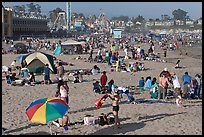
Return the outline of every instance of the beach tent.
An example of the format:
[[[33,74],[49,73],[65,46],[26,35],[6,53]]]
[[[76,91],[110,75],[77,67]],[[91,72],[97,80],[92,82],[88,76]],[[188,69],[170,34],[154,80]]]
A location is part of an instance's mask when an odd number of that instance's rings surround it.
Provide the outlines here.
[[[83,41],[80,42],[70,39],[62,43],[61,44],[61,50],[60,48],[61,52],[60,53],[64,51],[66,53],[71,54],[75,53],[82,54],[83,50],[82,47],[84,47],[86,43]]]
[[[24,56],[23,55],[22,61],[25,60],[27,64],[27,66],[26,66],[29,70],[31,72],[39,73],[43,73],[44,68],[46,64],[48,64],[51,71],[52,72],[56,74],[56,69],[54,65],[54,61],[53,56],[42,52],[35,52],[28,54]]]
[[[57,46],[54,51],[53,53],[54,55],[58,55],[62,53],[62,52],[66,50],[69,54],[73,54],[74,52],[74,48],[77,47],[78,47],[78,49],[82,48],[82,46],[86,44],[85,43],[84,41],[79,42],[71,39],[68,40],[63,42],[62,41],[61,45]],[[65,54],[67,53],[65,52],[64,52]]]
[[[54,51],[53,53],[54,55],[58,55],[61,54],[61,46],[57,46]]]

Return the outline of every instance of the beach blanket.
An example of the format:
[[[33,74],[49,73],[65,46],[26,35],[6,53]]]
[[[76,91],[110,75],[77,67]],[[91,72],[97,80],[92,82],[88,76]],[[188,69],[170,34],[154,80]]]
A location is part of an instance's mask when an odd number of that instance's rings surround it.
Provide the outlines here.
[[[119,94],[123,95],[127,95],[128,98],[128,102],[130,102],[134,101],[134,98],[132,94],[130,93],[128,88],[124,87],[117,87],[117,89],[119,93]]]

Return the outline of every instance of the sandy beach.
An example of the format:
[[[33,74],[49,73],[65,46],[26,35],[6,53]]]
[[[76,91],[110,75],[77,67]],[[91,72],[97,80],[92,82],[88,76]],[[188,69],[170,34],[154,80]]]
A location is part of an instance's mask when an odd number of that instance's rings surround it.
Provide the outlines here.
[[[114,125],[107,125],[103,126],[78,124],[70,126],[68,131],[64,131],[64,128],[59,128],[53,125],[52,128],[53,132],[57,132],[58,135],[202,135],[202,99],[192,100],[185,100],[183,107],[178,107],[175,103],[152,103],[128,104],[126,95],[123,97],[120,103],[119,117],[121,122],[121,129],[113,130]],[[167,57],[163,58],[163,52],[156,44],[155,48],[156,52],[160,52],[161,58],[168,62],[143,61],[144,65],[147,70],[133,73],[127,72],[110,72],[107,63],[93,63],[85,62],[85,60],[75,60],[75,58],[80,55],[56,55],[57,58],[69,63],[75,64],[72,66],[64,66],[65,70],[84,69],[91,69],[96,64],[100,67],[102,71],[107,71],[108,81],[113,78],[117,86],[136,86],[141,76],[146,78],[147,76],[156,77],[158,82],[160,72],[166,67],[167,67],[170,72],[175,72],[179,78],[187,71],[193,78],[197,73],[202,75],[202,48],[194,48],[190,47],[184,48],[188,55],[179,55],[179,51],[167,51]],[[48,85],[22,86],[10,86],[6,84],[5,80],[2,79],[2,127],[7,129],[5,132],[12,135],[46,135],[50,134],[49,126],[30,122],[25,114],[25,110],[33,100],[49,97],[53,97],[57,89],[57,85],[55,84]],[[68,82],[70,90],[69,94],[70,104],[69,116],[72,123],[82,121],[86,114],[90,114],[97,117],[102,113],[108,113],[112,111],[111,100],[108,98],[100,109],[95,109],[95,100],[103,96],[93,92],[93,84],[94,80],[100,80],[101,74],[97,75],[84,75],[83,77],[85,81],[81,83],[74,83]],[[19,54],[4,54],[2,57],[2,66],[5,65],[9,66],[11,63]],[[142,93],[136,95],[137,91],[132,91],[136,100],[138,100],[143,98],[147,100],[150,99],[149,91],[145,91]],[[179,58],[181,61],[180,65],[186,67],[181,69],[175,69],[174,66]],[[88,58],[89,54],[81,54],[81,58]],[[43,76],[36,76],[36,80],[43,80]],[[50,79],[54,79],[57,75],[52,74]],[[143,46],[145,50],[150,47],[147,45]],[[124,55],[123,50],[118,54]],[[51,54],[50,50],[46,52]],[[133,60],[129,60],[129,62],[133,62]],[[92,56],[95,57],[96,53]],[[175,100],[170,101],[174,102]]]

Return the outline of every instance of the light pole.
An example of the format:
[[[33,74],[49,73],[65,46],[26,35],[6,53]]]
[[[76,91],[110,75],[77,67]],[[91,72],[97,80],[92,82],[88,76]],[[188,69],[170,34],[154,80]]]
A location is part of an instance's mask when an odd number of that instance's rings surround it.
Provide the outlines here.
[[[66,6],[67,16],[67,30],[69,34],[71,31],[71,2],[66,2]]]

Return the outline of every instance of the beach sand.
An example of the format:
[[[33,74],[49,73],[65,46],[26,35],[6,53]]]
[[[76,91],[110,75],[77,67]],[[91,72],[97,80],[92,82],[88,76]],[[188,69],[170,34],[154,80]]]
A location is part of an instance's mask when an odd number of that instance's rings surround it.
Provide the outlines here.
[[[127,104],[127,96],[124,96],[120,103],[119,117],[121,122],[121,129],[115,130],[113,129],[114,125],[107,125],[103,126],[95,125],[88,125],[78,124],[70,126],[68,131],[64,131],[64,128],[59,128],[53,125],[52,127],[52,131],[60,135],[115,135],[113,134],[122,135],[195,135],[193,134],[202,135],[202,100],[191,100],[185,101],[183,107],[179,107],[173,103],[154,103],[150,104],[146,103],[136,104]],[[109,72],[110,67],[105,63],[93,63],[85,62],[85,60],[74,60],[74,58],[80,55],[56,55],[57,58],[69,63],[72,63],[76,66],[65,66],[65,70],[84,69],[91,69],[96,64],[100,67],[102,71],[107,71],[108,81],[113,78],[117,86],[136,86],[141,76],[146,78],[147,76],[156,77],[158,82],[160,72],[166,67],[167,67],[170,72],[175,72],[179,78],[187,71],[193,78],[197,73],[202,74],[202,48],[190,48],[192,47],[185,48],[188,53],[187,55],[179,55],[179,51],[167,51],[167,57],[164,59],[161,49],[156,46],[156,52],[160,52],[162,59],[166,60],[167,63],[151,61],[143,61],[145,66],[149,70],[131,73],[125,72]],[[57,88],[57,84],[47,85],[23,86],[22,87],[16,86],[8,86],[4,80],[2,80],[2,127],[8,129],[4,132],[8,134],[17,135],[34,135],[32,134],[45,135],[50,134],[49,126],[30,122],[25,113],[25,109],[29,106],[31,102],[37,99],[49,97],[54,97]],[[69,96],[70,100],[70,104],[69,116],[72,123],[82,121],[86,114],[91,114],[97,117],[102,113],[108,113],[112,111],[111,100],[108,98],[100,109],[95,109],[95,101],[103,96],[93,92],[93,82],[100,79],[101,74],[93,76],[91,75],[83,75],[85,82],[81,83],[75,83],[67,82],[70,88],[70,92]],[[11,54],[2,55],[2,65],[10,65],[17,55]],[[133,90],[136,101],[143,98],[150,99],[150,96],[148,91],[138,94]],[[175,63],[179,58],[181,61],[180,65],[186,67],[181,69],[174,69]],[[89,54],[82,54],[81,58],[88,58]],[[36,76],[36,80],[43,80],[43,76]],[[55,79],[56,75],[51,75],[51,79]],[[150,46],[142,46],[146,49]],[[122,51],[121,55],[125,55]]]

